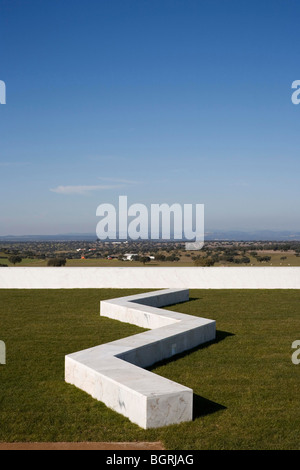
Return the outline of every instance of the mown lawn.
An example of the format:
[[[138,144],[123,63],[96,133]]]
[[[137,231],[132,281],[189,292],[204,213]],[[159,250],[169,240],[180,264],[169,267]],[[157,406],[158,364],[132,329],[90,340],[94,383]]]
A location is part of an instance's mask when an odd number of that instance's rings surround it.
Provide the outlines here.
[[[300,365],[294,365],[291,360],[291,342],[300,338],[299,291],[288,290],[190,290],[190,302],[169,307],[182,312],[215,319],[217,323],[217,339],[213,342],[153,368],[154,372],[192,388],[194,392],[194,422],[145,431],[75,387],[64,382],[64,358],[66,354],[140,332],[140,328],[98,316],[100,299],[133,294],[139,290],[93,289],[83,290],[0,290],[0,339],[6,342],[8,364],[0,366],[0,441],[162,441],[167,449],[300,449],[300,428],[299,387]]]

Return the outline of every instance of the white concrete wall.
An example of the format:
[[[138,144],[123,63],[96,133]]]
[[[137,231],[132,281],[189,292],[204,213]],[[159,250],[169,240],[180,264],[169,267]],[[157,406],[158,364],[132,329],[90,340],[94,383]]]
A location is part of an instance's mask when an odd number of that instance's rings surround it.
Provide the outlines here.
[[[300,289],[300,267],[186,267],[100,267],[96,268],[88,267],[83,268],[61,267],[41,267],[37,268],[13,267],[11,268],[0,268],[0,288],[15,289],[56,289],[63,288],[67,289],[76,288],[177,288],[230,289],[237,289],[241,288],[254,289]]]

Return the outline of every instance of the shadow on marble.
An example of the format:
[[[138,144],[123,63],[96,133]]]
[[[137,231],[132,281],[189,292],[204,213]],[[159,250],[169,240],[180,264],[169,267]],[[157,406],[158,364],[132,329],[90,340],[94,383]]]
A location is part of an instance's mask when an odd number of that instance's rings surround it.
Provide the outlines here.
[[[149,367],[145,368],[146,369],[150,371],[154,370],[158,367],[163,366],[178,360],[187,356],[194,353],[195,352],[200,350],[205,349],[224,340],[228,337],[236,335],[233,333],[220,330],[216,330],[216,337],[215,339],[199,345],[191,349],[189,349],[181,353],[175,355],[171,357],[158,362],[157,362]]]
[[[219,411],[227,409],[227,407],[223,405],[208,399],[197,394],[193,393],[193,420],[203,417],[207,415],[215,413]],[[192,349],[179,354],[155,364],[149,368],[146,369],[152,370],[157,367],[162,366],[177,360],[186,356],[202,349],[205,349],[224,340],[228,337],[235,336],[234,333],[224,331],[220,330],[216,330],[216,336],[215,340],[210,341],[204,344],[198,346]]]

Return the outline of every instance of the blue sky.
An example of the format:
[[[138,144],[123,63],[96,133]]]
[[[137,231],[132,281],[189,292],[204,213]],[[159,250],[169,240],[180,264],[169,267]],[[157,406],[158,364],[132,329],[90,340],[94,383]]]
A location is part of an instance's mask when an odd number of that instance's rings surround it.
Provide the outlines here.
[[[205,205],[205,229],[274,230],[300,230],[299,185],[300,161],[299,151],[300,107],[291,103],[292,82],[300,78],[299,25],[300,9],[299,0],[52,0],[0,0],[0,79],[5,81],[7,89],[7,105],[0,105],[0,170],[1,178],[0,235],[49,234],[76,232],[95,232],[97,223],[96,208],[101,203],[117,204],[119,195],[128,195],[128,203],[200,203]]]

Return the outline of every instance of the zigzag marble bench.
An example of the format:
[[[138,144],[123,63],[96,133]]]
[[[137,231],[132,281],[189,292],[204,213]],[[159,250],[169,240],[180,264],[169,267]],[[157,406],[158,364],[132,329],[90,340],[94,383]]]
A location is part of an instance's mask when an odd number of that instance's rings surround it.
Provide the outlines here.
[[[166,289],[153,292],[113,299],[100,302],[100,315],[139,326],[150,330],[145,332],[68,355],[65,358],[65,381],[83,390],[112,409],[125,416],[144,429],[160,427],[193,419],[193,390],[143,369],[163,360],[216,338],[216,321],[161,309],[161,307],[189,301],[189,289]]]

